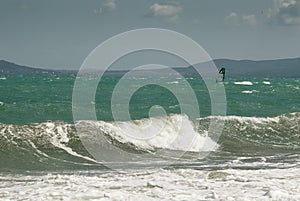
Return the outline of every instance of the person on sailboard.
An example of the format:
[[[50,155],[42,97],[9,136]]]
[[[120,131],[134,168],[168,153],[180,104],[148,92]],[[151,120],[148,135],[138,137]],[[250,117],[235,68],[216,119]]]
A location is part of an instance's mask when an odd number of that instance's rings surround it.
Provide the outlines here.
[[[225,77],[225,69],[223,66],[219,71],[219,75],[222,75],[222,81],[224,81]]]

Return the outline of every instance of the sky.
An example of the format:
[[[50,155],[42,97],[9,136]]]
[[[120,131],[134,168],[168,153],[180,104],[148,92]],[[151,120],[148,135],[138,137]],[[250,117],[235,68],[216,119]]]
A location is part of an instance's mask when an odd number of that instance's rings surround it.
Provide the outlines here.
[[[54,0],[0,0],[0,58],[15,63],[29,66],[56,69],[78,69],[91,51],[104,41],[117,34],[135,29],[146,28],[160,28],[169,29],[186,35],[201,45],[208,53],[212,59],[226,58],[240,60],[244,59],[259,60],[300,57],[300,0],[175,0]]]

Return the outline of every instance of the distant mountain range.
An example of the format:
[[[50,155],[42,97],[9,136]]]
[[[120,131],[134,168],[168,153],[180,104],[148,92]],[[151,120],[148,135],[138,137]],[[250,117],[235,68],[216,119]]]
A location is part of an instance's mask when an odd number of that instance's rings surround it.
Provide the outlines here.
[[[241,60],[219,59],[214,60],[215,65],[219,68],[224,67],[226,68],[226,77],[258,77],[256,78],[265,77],[263,78],[270,77],[268,78],[275,77],[283,78],[296,77],[300,77],[300,58],[295,58],[291,59],[265,60],[261,61]],[[4,60],[0,60],[0,76],[14,75],[33,76],[76,76],[78,71],[72,70],[56,70],[37,68],[30,67],[18,65]],[[190,67],[186,68],[173,68],[178,72],[184,76],[193,76],[197,75],[194,68]],[[120,76],[124,75],[128,71],[110,71],[105,73],[105,75],[112,76]],[[211,65],[211,61],[207,63],[202,63],[194,65],[196,69],[204,66],[202,65]],[[165,76],[164,69],[158,72]],[[148,70],[146,74],[151,73],[151,70]],[[93,74],[93,72],[87,72],[87,74]],[[143,73],[141,70],[141,76]]]
[[[237,60],[221,59],[213,60],[217,67],[225,66],[227,73],[228,77],[300,77],[300,58],[294,58],[290,59],[267,60],[260,61],[242,60]]]
[[[25,66],[20,65],[3,60],[0,60],[0,75],[5,76],[10,75],[14,75],[33,76],[49,76],[72,75],[76,75],[77,73],[77,71],[71,70],[54,70],[48,69],[36,68]]]

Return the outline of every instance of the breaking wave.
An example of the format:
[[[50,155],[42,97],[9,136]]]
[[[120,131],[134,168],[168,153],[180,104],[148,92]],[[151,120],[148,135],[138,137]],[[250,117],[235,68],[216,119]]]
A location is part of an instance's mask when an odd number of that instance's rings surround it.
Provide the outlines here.
[[[255,151],[257,148],[266,149],[277,149],[300,150],[300,113],[298,112],[293,113],[285,114],[274,117],[248,117],[232,116],[214,117],[210,117],[204,118],[199,120],[199,133],[202,130],[206,130],[211,119],[225,121],[225,124],[222,136],[221,137],[219,143],[222,143],[222,146],[226,148],[237,148],[241,151],[242,149],[247,150],[247,147],[252,147]]]
[[[198,152],[205,151],[217,151],[228,150],[236,152],[243,150],[252,150],[267,149],[272,150],[276,149],[283,150],[300,150],[300,113],[290,113],[270,118],[254,117],[224,116],[202,118],[193,122],[185,115],[172,115],[164,117],[158,117],[125,122],[84,121],[76,123],[87,128],[93,128],[98,130],[96,138],[90,139],[96,142],[102,140],[115,146],[122,150],[134,153],[145,152],[154,153],[159,150]],[[63,122],[43,122],[45,123],[28,124],[24,125],[4,124],[0,124],[0,158],[1,162],[0,169],[4,170],[21,169],[41,169],[45,170],[50,169],[71,169],[77,166],[86,168],[105,167],[96,160],[89,153],[83,145],[74,124],[70,124]],[[212,119],[216,121],[225,121],[224,129],[218,143],[212,140],[213,136],[208,133],[209,124]]]

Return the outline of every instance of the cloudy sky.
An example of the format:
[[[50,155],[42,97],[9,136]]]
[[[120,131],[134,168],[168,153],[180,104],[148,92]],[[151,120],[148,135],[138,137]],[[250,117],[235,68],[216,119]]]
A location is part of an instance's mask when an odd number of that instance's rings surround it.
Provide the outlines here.
[[[174,30],[188,36],[200,44],[210,55],[214,59],[220,58],[241,59],[251,59],[255,60],[300,57],[300,0],[175,0],[57,0],[0,0],[0,58],[20,64],[38,67],[53,68],[59,69],[68,68],[76,69],[80,66],[85,58],[94,48],[107,39],[122,32],[140,28],[154,27]]]

